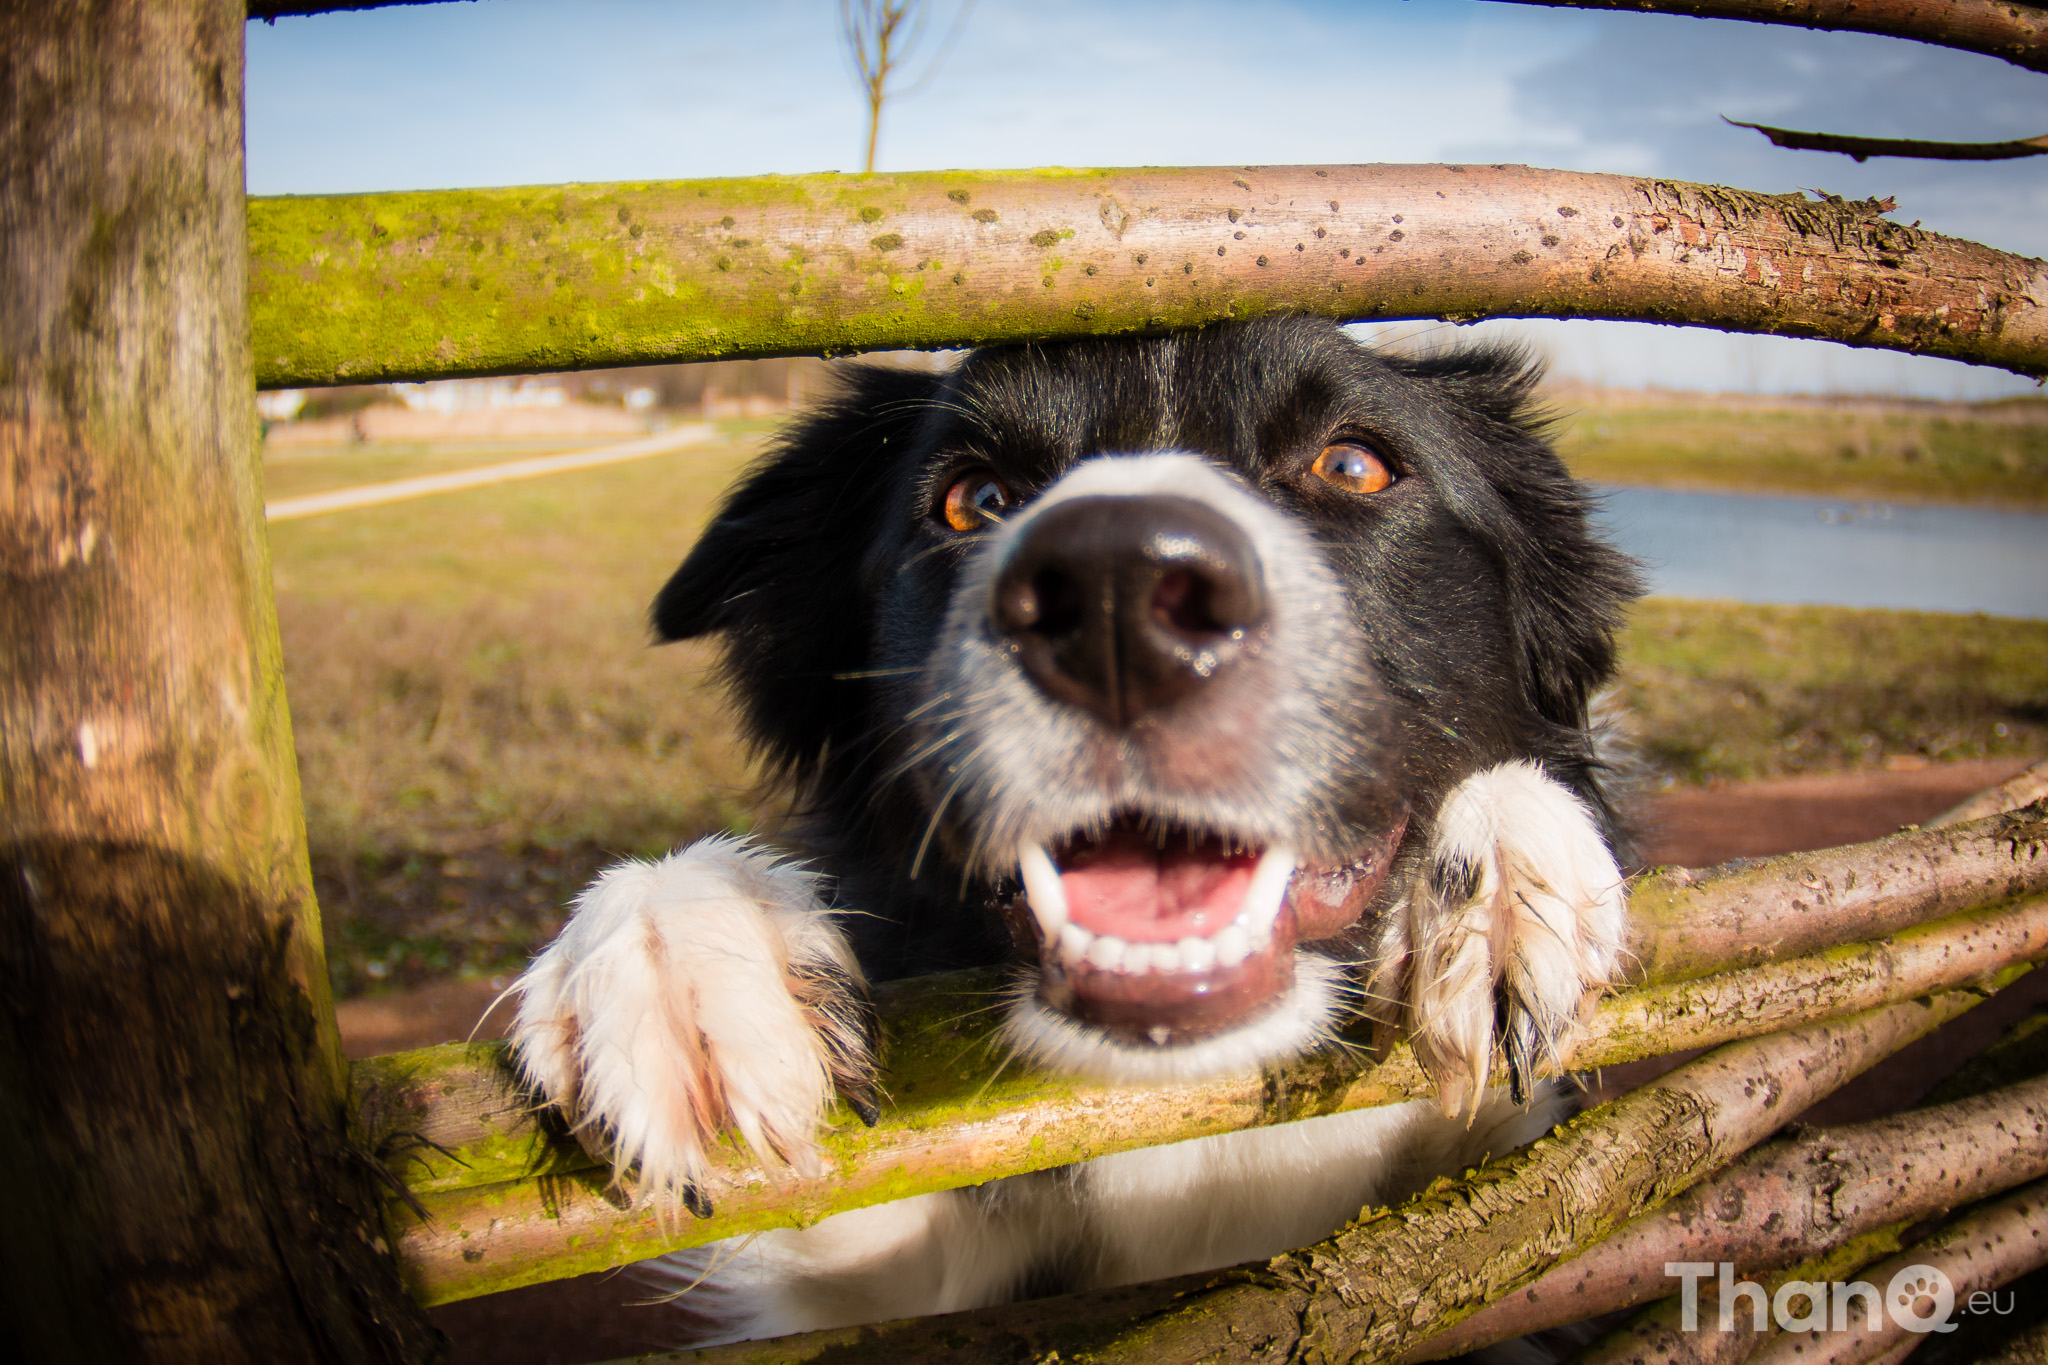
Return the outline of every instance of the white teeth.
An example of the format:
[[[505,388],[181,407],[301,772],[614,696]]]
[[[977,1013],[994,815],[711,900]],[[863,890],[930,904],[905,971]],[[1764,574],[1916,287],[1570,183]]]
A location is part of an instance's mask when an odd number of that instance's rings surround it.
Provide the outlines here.
[[[1269,939],[1298,859],[1291,850],[1273,846],[1261,855],[1236,923],[1243,925],[1252,943],[1262,943]]]
[[[1217,967],[1232,968],[1268,945],[1298,859],[1291,850],[1273,847],[1260,856],[1239,914],[1232,923],[1209,938],[1185,937],[1175,943],[1128,942],[1113,935],[1097,935],[1072,921],[1060,876],[1044,845],[1033,842],[1019,847],[1018,859],[1028,901],[1046,943],[1057,942],[1061,961],[1129,975],[1204,973]]]
[[[1097,936],[1087,949],[1086,958],[1091,965],[1106,971],[1115,971],[1121,969],[1126,946],[1125,941],[1112,935]]]
[[[1018,857],[1029,904],[1046,942],[1060,938],[1069,918],[1067,902],[1058,872],[1044,846],[1033,841],[1020,846]]]

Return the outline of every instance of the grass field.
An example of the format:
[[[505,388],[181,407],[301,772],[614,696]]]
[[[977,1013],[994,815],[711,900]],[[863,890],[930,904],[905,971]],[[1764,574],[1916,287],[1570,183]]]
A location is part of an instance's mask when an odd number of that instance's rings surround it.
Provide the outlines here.
[[[727,424],[732,441],[620,465],[280,524],[271,528],[281,623],[312,851],[337,984],[345,993],[462,970],[498,971],[517,964],[559,926],[563,901],[604,860],[774,818],[706,676],[714,655],[702,645],[647,648],[644,606],[689,545],[765,424]],[[1622,689],[1642,752],[1664,780],[1683,784],[1944,758],[2048,753],[2048,623],[1654,600],[1640,605],[1625,639]],[[267,461],[270,497],[544,452],[523,444],[400,451],[358,446]]]
[[[1558,446],[1581,478],[1718,491],[1825,494],[1845,498],[1988,504],[2048,509],[2048,400],[2028,398],[1964,405],[1644,395],[1561,390],[1552,404],[1559,415]]]

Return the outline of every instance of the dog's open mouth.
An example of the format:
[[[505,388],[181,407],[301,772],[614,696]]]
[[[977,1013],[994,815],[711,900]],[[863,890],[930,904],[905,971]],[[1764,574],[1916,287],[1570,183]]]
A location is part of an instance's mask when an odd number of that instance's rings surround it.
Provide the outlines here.
[[[1021,848],[1019,858],[1040,961],[1039,996],[1048,1006],[1127,1042],[1165,1047],[1209,1037],[1249,1022],[1275,1005],[1293,986],[1296,943],[1331,937],[1356,923],[1384,879],[1406,821],[1382,833],[1365,855],[1335,869],[1304,866],[1283,846],[1258,846],[1119,817],[1104,831]]]

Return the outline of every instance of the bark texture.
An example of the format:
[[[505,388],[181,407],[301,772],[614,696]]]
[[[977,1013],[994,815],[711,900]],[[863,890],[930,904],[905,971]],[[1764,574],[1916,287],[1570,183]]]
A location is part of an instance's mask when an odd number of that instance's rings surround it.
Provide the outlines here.
[[[439,1342],[405,1297],[387,1252],[369,1170],[348,1145],[345,1087],[309,883],[252,450],[242,138],[242,7],[234,0],[23,0],[0,8],[0,619],[0,1147],[11,1181],[0,1259],[0,1355],[40,1361],[427,1360]]]
[[[1970,822],[2048,798],[2048,760],[2041,760],[2006,781],[1973,796],[1927,821],[1924,828],[1933,830]]]
[[[1930,1218],[2048,1175],[2048,1079],[2038,1079],[1972,1099],[1836,1129],[1810,1130],[1758,1149],[1718,1177],[1685,1193],[1507,1299],[1495,1303],[1404,1357],[1410,1361],[1440,1360],[1488,1344],[1664,1297],[1675,1284],[1664,1272],[1666,1262],[1733,1262],[1750,1276],[1814,1258],[1893,1224]]]
[[[251,200],[254,353],[260,386],[278,387],[545,371],[660,362],[1146,333],[1283,311],[1344,318],[1595,317],[1827,338],[2048,374],[2048,273],[2040,262],[1889,221],[1888,204],[1501,165],[1419,165],[831,175]]]
[[[1887,35],[1996,56],[2029,70],[2048,71],[2048,9],[2006,0],[1511,0],[1516,3],[1596,9],[1664,13]]]
[[[1933,1235],[1890,1258],[1866,1268],[1857,1277],[1889,1295],[1895,1280],[1903,1276],[1908,1286],[1922,1277],[1907,1273],[1912,1266],[1931,1266],[1946,1275],[1959,1310],[1971,1294],[1994,1290],[2048,1262],[2048,1184],[2036,1183],[1950,1221]],[[1881,1359],[1916,1336],[1888,1313],[1883,1328],[1872,1332],[1859,1314],[1851,1331],[1778,1332],[1749,1357],[1755,1365],[1862,1365]],[[1933,1311],[1931,1301],[1920,1312]]]

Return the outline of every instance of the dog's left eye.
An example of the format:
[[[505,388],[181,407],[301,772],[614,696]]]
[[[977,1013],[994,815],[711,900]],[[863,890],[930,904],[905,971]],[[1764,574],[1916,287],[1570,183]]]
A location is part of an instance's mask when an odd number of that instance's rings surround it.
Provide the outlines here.
[[[1395,476],[1384,460],[1367,447],[1356,443],[1342,442],[1324,447],[1311,467],[1311,472],[1332,486],[1354,493],[1376,493],[1388,487],[1395,481]]]
[[[948,526],[957,531],[979,530],[1001,519],[1001,515],[1012,506],[1013,498],[1006,486],[988,469],[974,469],[958,477],[946,490],[940,514]]]

